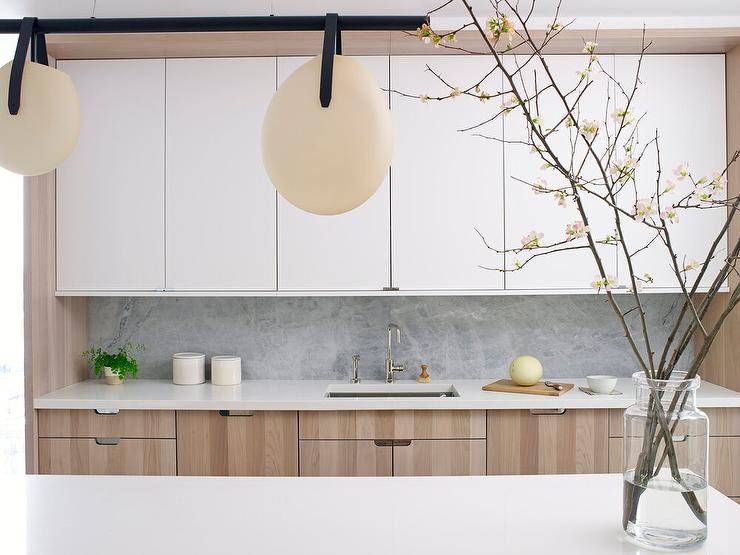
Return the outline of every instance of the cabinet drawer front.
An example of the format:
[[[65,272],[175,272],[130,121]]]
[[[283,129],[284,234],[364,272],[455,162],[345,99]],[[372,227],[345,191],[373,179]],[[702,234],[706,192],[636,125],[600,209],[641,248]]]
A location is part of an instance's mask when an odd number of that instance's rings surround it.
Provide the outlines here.
[[[135,410],[122,410],[115,414],[100,414],[94,410],[45,410],[38,410],[39,437],[74,437],[85,438],[108,437],[131,438],[175,438],[175,416],[174,411]]]
[[[39,438],[39,473],[45,474],[116,475],[176,475],[176,441],[172,439],[121,439],[115,444],[100,444],[94,439]]]
[[[178,475],[213,476],[298,476],[298,420],[296,412],[284,411],[267,411],[231,413],[215,411],[177,411],[178,437],[177,442]]]
[[[718,490],[728,496],[740,496],[740,437],[709,437],[708,471],[709,483]],[[609,438],[609,473],[622,473],[623,438]]]
[[[526,410],[488,410],[487,470],[489,475],[510,474],[545,474],[600,473],[606,472],[608,468],[608,416],[606,410],[578,409],[555,415],[534,415]]]
[[[301,440],[299,444],[300,462],[300,476],[338,476],[342,477],[365,476],[392,476],[392,445],[378,445],[372,440]]]
[[[740,408],[734,407],[729,407],[725,408],[709,408],[701,409],[707,414],[709,421],[709,432],[710,436],[740,437]],[[609,409],[609,437],[624,437],[624,425],[623,418],[624,410],[620,409]]]
[[[393,445],[393,476],[470,476],[486,474],[486,440],[482,439],[472,440],[414,440],[408,445]]]
[[[467,439],[471,438],[482,439],[486,438],[486,420],[485,411],[479,410],[404,410],[400,411],[304,411],[300,413],[300,439]]]

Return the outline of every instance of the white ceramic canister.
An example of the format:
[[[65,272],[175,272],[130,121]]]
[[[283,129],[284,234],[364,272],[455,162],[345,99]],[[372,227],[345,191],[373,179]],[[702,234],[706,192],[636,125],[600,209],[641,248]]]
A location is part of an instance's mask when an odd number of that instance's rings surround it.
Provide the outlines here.
[[[236,385],[241,383],[241,358],[236,356],[213,356],[211,359],[211,381],[213,385]]]
[[[183,353],[176,353],[172,355],[173,371],[173,383],[177,385],[193,385],[200,384],[205,382],[205,354],[201,353],[185,352]]]

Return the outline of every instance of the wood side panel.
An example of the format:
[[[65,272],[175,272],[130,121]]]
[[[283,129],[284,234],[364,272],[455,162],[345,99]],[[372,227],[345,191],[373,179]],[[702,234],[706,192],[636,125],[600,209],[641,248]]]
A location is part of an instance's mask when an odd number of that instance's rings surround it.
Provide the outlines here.
[[[99,414],[92,410],[38,410],[39,426],[39,437],[99,437],[144,438],[175,438],[175,412],[164,410],[123,410],[116,414]]]
[[[728,407],[726,408],[707,408],[701,409],[707,414],[709,421],[709,436],[740,436],[740,408],[734,407]],[[616,438],[621,438],[624,434],[623,409],[609,409],[609,437]]]
[[[48,51],[59,59],[111,58],[254,56],[288,56],[315,55],[321,52],[323,32],[214,32],[210,33],[168,33],[77,35],[48,35]],[[651,43],[650,53],[715,53],[728,52],[740,43],[740,31],[736,28],[719,28],[687,29],[649,29],[646,37]],[[441,48],[435,50],[403,32],[371,31],[344,31],[342,35],[344,55],[422,54],[463,54],[460,50]],[[599,52],[604,53],[640,53],[642,29],[600,29],[599,34]],[[581,54],[584,37],[594,35],[592,30],[567,29],[548,44],[545,52],[549,54]],[[475,31],[463,31],[456,33],[458,47],[485,53],[480,37]],[[531,30],[535,40],[541,41],[543,30]],[[516,53],[525,52],[520,48]]]
[[[301,440],[299,444],[300,476],[392,476],[392,446],[378,446],[371,440]]]
[[[738,362],[740,358],[740,310],[736,309],[727,317],[702,365],[701,374],[704,379],[736,391],[740,391],[740,372],[738,372]],[[735,151],[740,150],[740,46],[736,46],[727,52],[725,59],[726,83],[727,146],[729,160]],[[705,326],[713,324],[729,302],[730,293],[721,293],[716,297],[705,318]],[[728,198],[740,195],[740,164],[736,163],[728,171]],[[740,238],[740,218],[735,217],[729,229],[727,238],[728,246],[727,250],[731,250]],[[738,277],[736,273],[731,273],[729,280],[730,291],[738,285]],[[697,333],[694,346],[697,350],[702,342],[702,337]]]
[[[606,472],[608,467],[608,411],[579,409],[568,411],[561,415],[534,415],[524,410],[488,410],[487,471],[489,475],[510,474],[534,474],[593,473]]]
[[[37,450],[37,415],[33,408],[33,399],[60,388],[84,380],[88,377],[88,368],[80,354],[87,347],[87,299],[80,297],[56,297],[55,242],[55,172],[24,179],[24,319],[26,447],[26,472],[36,474],[38,465]]]
[[[300,416],[300,439],[445,439],[486,438],[486,418],[485,411],[470,410],[424,410],[420,411],[401,410],[397,411],[301,411]]]
[[[708,456],[709,466],[708,475],[710,484],[725,495],[730,496],[740,496],[740,437],[709,437],[709,452]],[[622,467],[623,445],[622,438],[609,438],[609,465],[608,472],[613,473],[619,473],[623,471]]]
[[[177,435],[178,475],[233,476],[298,476],[298,420],[296,411],[266,411],[256,412],[251,416],[221,416],[218,411],[177,411]]]
[[[470,476],[486,474],[486,439],[474,439],[472,440],[413,440],[409,446],[393,446],[393,476]]]
[[[93,439],[40,438],[39,443],[39,473],[44,474],[119,475],[176,475],[176,441],[172,439],[121,439],[117,445],[100,445]]]

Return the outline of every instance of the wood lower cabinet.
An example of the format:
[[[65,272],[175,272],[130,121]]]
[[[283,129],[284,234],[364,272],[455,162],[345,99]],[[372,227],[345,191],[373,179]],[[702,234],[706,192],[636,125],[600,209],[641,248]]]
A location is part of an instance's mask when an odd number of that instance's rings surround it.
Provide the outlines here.
[[[486,439],[467,440],[412,440],[407,445],[395,444],[393,448],[393,476],[453,476],[486,475]]]
[[[373,440],[301,440],[299,444],[300,476],[392,476],[392,447],[390,443],[380,444]]]
[[[239,412],[234,411],[177,411],[177,455],[179,475],[219,476],[298,476],[298,418],[296,412],[282,411]]]
[[[176,475],[176,441],[172,439],[120,439],[98,440],[90,438],[39,438],[39,474],[119,475]],[[110,443],[100,443],[106,440]]]
[[[605,473],[608,468],[608,416],[606,410],[577,409],[565,411],[561,414],[536,414],[528,410],[488,410],[487,421],[487,473],[491,475],[514,474],[558,474],[581,473]]]
[[[473,438],[486,439],[486,415],[484,410],[397,410],[395,411],[301,411],[300,416],[300,439],[450,439]]]

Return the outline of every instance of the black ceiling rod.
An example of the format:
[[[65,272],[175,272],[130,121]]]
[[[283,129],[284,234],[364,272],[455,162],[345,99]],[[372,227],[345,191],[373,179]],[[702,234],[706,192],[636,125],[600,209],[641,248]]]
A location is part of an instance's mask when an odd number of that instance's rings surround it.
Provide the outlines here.
[[[176,17],[154,18],[96,18],[74,19],[39,19],[36,28],[36,33],[47,34],[151,33],[258,31],[322,31],[325,27],[325,16],[250,16],[246,17]],[[426,16],[396,16],[392,15],[378,16],[350,16],[339,16],[338,23],[343,31],[412,31],[427,21]],[[22,23],[21,19],[0,19],[0,34],[18,34]]]
[[[37,19],[30,16],[22,19],[19,36],[10,74],[8,90],[8,110],[11,115],[17,115],[20,108],[22,77],[30,43],[33,35]]]
[[[326,108],[330,105],[332,92],[332,86],[334,55],[337,49],[338,23],[338,14],[334,13],[327,13],[325,22],[323,47],[321,63],[319,99],[322,107]]]

